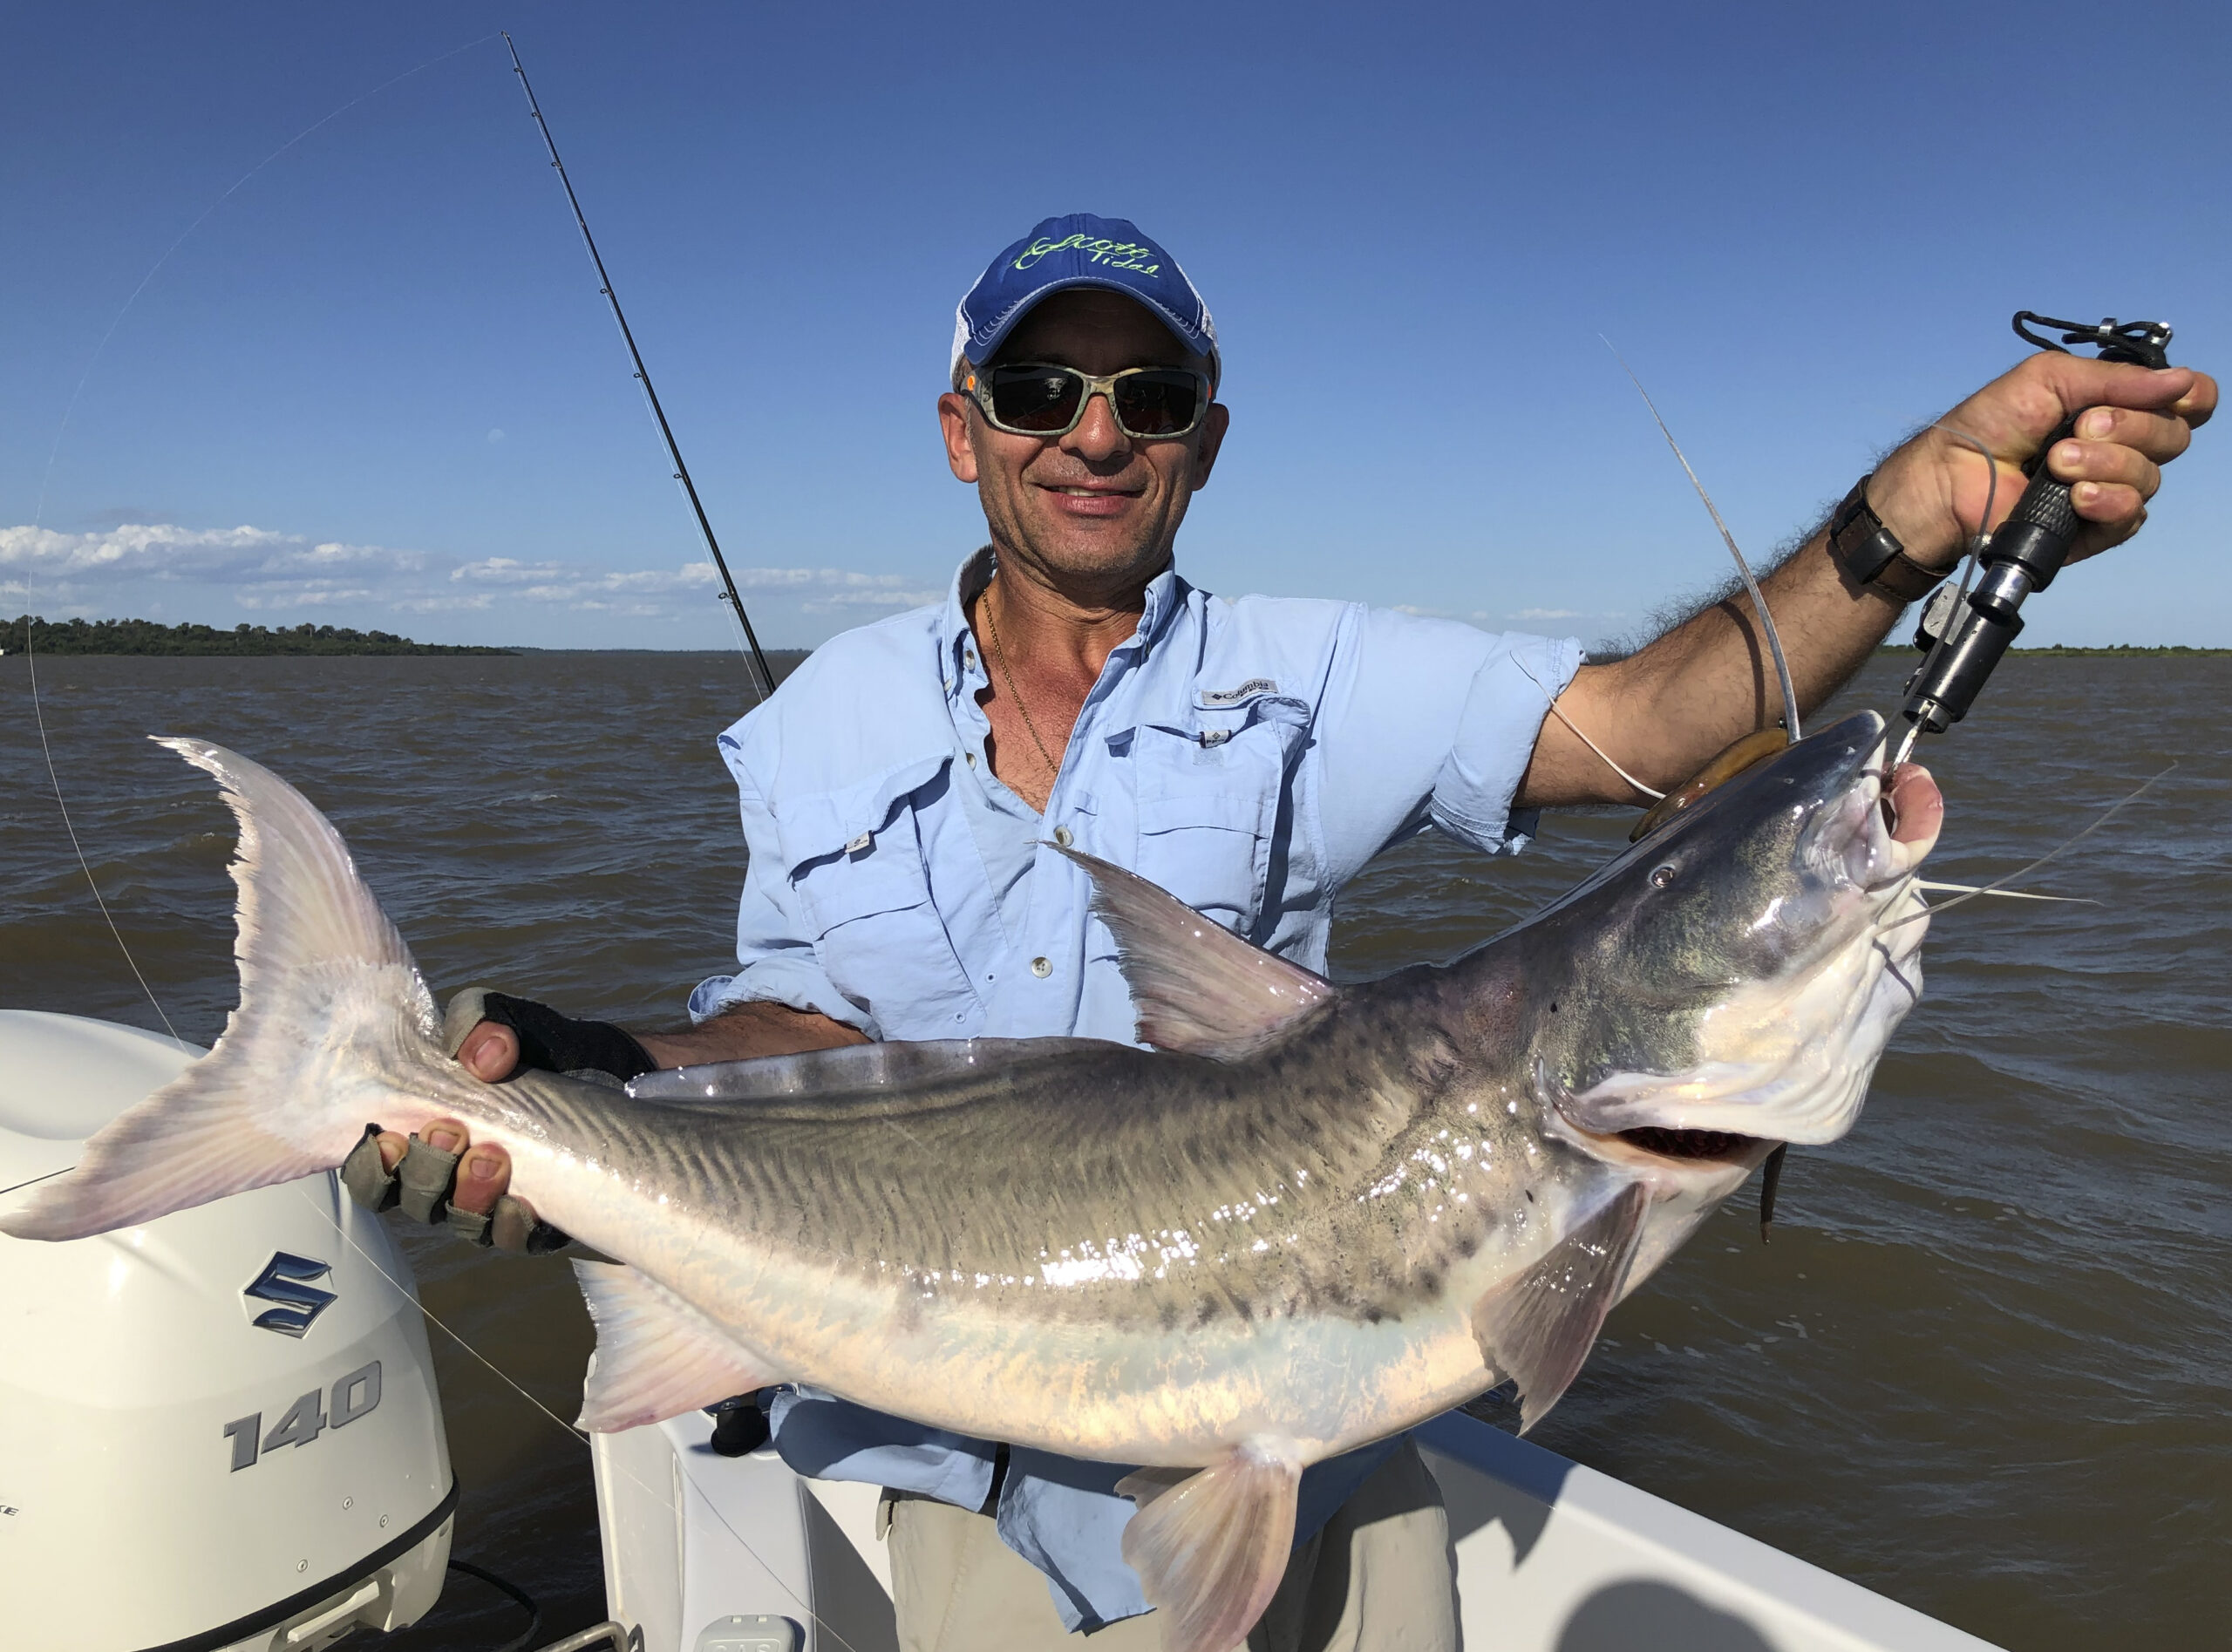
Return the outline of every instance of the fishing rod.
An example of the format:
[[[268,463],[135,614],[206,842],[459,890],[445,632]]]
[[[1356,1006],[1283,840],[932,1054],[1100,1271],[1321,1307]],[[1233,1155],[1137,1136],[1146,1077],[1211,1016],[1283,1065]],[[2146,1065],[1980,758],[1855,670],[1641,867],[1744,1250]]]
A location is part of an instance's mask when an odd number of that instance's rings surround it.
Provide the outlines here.
[[[758,675],[760,696],[764,698],[775,688],[773,676],[643,361],[554,140],[508,31],[501,34],[526,97],[531,117],[537,126],[565,194],[599,282],[601,294],[607,298],[649,405],[674,466],[673,476],[684,491],[706,547],[725,588],[721,600],[732,608],[741,627]]]

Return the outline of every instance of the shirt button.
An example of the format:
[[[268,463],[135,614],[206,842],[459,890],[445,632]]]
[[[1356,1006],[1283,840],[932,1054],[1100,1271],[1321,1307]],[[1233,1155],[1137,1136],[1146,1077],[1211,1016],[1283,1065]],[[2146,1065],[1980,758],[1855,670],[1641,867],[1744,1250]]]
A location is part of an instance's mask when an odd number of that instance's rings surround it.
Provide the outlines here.
[[[972,670],[976,667],[976,658],[972,650],[964,650],[964,665]]]
[[[1073,833],[1066,827],[1057,827],[1053,834],[1053,840],[1057,846],[1065,849],[1071,847],[1073,842]]]
[[[972,751],[964,751],[964,758],[966,765],[973,769],[976,765],[977,761],[976,754]]]
[[[1051,975],[1052,967],[1049,959],[1044,955],[1032,959],[1031,967],[1035,977],[1045,978]]]

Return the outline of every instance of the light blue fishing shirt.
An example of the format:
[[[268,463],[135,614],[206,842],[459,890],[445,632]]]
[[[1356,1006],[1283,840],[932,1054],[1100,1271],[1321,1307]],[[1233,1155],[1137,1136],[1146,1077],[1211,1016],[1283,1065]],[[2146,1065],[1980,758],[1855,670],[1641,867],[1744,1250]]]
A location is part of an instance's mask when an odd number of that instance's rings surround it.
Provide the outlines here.
[[[719,736],[719,751],[738,781],[749,862],[738,917],[738,971],[701,982],[689,1002],[698,1021],[743,1001],[773,1001],[828,1016],[882,1040],[1077,1036],[1135,1043],[1135,1016],[1106,926],[1088,913],[1089,880],[1049,839],[1127,867],[1256,944],[1322,972],[1336,894],[1378,853],[1433,825],[1489,853],[1521,848],[1536,820],[1512,806],[1549,704],[1582,663],[1580,645],[1329,601],[1211,596],[1167,570],[1150,583],[1135,633],[1111,654],[1076,723],[1043,817],[990,772],[980,692],[990,681],[966,610],[993,570],[989,547],[964,561],[946,601],[838,636],[814,652],[772,697]],[[1002,1540],[1045,1573],[1065,1623],[1088,1628],[1148,1609],[1117,1542],[1133,1506],[1113,1490],[1127,1469],[1013,1449],[996,1514]],[[778,1448],[794,1469],[823,1478],[872,1482],[976,1509],[993,1485],[996,1447],[800,1389],[779,1394],[770,1412]],[[1296,1540],[1315,1533],[1393,1450],[1392,1441],[1314,1466],[1303,1476]]]

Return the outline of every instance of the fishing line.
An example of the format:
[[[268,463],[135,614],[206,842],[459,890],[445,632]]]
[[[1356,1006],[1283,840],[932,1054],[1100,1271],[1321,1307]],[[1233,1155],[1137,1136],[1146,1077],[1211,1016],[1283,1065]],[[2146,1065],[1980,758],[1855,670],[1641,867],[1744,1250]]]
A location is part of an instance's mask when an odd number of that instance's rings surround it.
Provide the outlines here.
[[[124,939],[98,883],[75,828],[61,787],[38,691],[36,660],[29,643],[33,623],[29,614],[31,583],[28,574],[24,587],[26,597],[26,664],[36,726],[49,779],[72,850],[99,911],[136,981],[174,1043],[182,1050],[189,1048],[167,1016]]]
[[[500,37],[493,32],[433,57],[347,101],[292,137],[242,174],[174,240],[134,288],[102,336],[65,405],[42,477],[31,526],[40,527],[60,449],[83,392],[121,323],[171,257],[226,201],[281,157],[353,107],[442,62]],[[58,778],[38,688],[33,627],[31,619],[33,573],[27,566],[23,584],[25,605],[25,651],[31,703],[50,782],[76,858],[112,938],[158,1018],[181,1050],[191,1048],[175,1030],[117,926],[78,836]],[[365,1259],[385,1281],[417,1306],[422,1315],[567,1434],[588,1448],[588,1439],[443,1321],[350,1235],[339,1220],[320,1209],[346,1245]],[[741,1534],[711,1498],[702,1499],[732,1538],[823,1632],[851,1652],[853,1645],[796,1594]],[[617,1464],[613,1465],[645,1493],[657,1497],[657,1491]],[[10,1193],[66,1173],[59,1170],[0,1191]],[[296,1189],[314,1209],[319,1207],[306,1186]]]
[[[1632,775],[1576,725],[1562,710],[1548,689],[1515,653],[1511,657],[1514,664],[1543,694],[1550,713],[1630,786],[1655,801],[1664,799],[1665,793],[1651,787]]]
[[[132,292],[104,334],[65,407],[43,477],[33,519],[35,527],[43,520],[44,504],[64,437],[83,391],[115,332],[158,273],[188,238],[238,191],[282,155],[349,110],[398,84],[455,56],[500,37],[493,32],[434,57],[341,105],[286,141],[239,178],[206,208],[166,249]]]
[[[2072,897],[1917,879],[1915,884],[1916,887],[1927,893],[1942,893],[1980,895],[1990,894],[1997,897],[2045,901],[2099,905],[2100,901],[2090,897]]]
[[[408,1286],[391,1274],[346,1229],[343,1223],[319,1206],[305,1184],[297,1182],[296,1190],[332,1226],[342,1241],[365,1260],[388,1283],[405,1297],[413,1300],[421,1315],[527,1401],[568,1434],[586,1443],[584,1431],[567,1423],[527,1389],[500,1369],[425,1304]],[[327,1172],[328,1186],[332,1186],[333,1173]]]
[[[170,258],[231,197],[286,153],[354,106],[448,58],[498,37],[493,32],[432,58],[343,104],[295,135],[238,178],[175,238],[148,269],[112,319],[65,405],[40,482],[31,523],[35,530],[43,526],[44,510],[62,445],[85,389],[122,323]],[[172,1024],[125,941],[99,885],[75,828],[58,777],[39,689],[32,615],[34,564],[27,563],[23,585],[25,615],[24,647],[29,690],[44,765],[75,857],[102,916],[133,976],[169,1036],[182,1049],[188,1047]]]
[[[1776,627],[1752,571],[1709,494],[1637,375],[1609,338],[1600,333],[1600,341],[1605,343],[1637,389],[1664,438],[1706,507],[1736,563],[1741,580],[1759,615],[1776,670],[1785,709],[1785,724],[1790,743],[1795,744],[1801,737],[1798,704],[1793,680]]]
[[[2103,812],[2097,819],[2048,853],[1986,886],[1974,888],[1954,898],[1879,926],[1874,933],[1879,936],[1905,924],[1961,905],[1981,895],[2003,894],[2004,886],[2047,864],[2107,823],[2117,813],[2133,802],[2179,766],[2174,761]]]
[[[437,1328],[582,1448],[595,1452],[589,1432],[564,1420],[527,1389],[500,1369],[432,1311],[415,1292],[387,1271],[381,1261],[350,1234],[343,1223],[318,1203],[304,1182],[296,1182],[296,1188],[344,1241]],[[854,1652],[851,1642],[816,1614],[737,1530],[711,1497],[700,1499],[740,1547],[813,1621],[818,1628],[840,1642],[847,1652]],[[657,1499],[663,1496],[672,1508],[671,1491],[664,1494],[616,1462],[610,1465],[639,1490]],[[334,1173],[327,1172],[329,1189],[334,1185]]]
[[[76,1166],[71,1166],[21,1181],[5,1187],[0,1187],[0,1197],[70,1173]]]
[[[1956,614],[1967,601],[1970,585],[1991,534],[1991,521],[1997,488],[1997,463],[1987,445],[1974,435],[1938,420],[1924,427],[1942,432],[1973,447],[1986,462],[1988,481],[1986,500],[1977,534],[1970,537],[1959,567],[1959,581],[1950,612]],[[1934,640],[1916,676],[1927,674],[1948,643],[1953,628],[1948,624]],[[1902,738],[1892,767],[1909,756],[1920,731],[1918,723]],[[1929,609],[1925,607],[1923,618],[1927,621]]]

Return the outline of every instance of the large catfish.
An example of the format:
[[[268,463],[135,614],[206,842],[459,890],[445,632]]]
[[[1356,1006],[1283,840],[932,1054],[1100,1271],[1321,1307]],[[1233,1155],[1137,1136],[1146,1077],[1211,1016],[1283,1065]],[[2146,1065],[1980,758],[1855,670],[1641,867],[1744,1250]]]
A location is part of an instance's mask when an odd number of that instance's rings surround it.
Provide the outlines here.
[[[512,1153],[515,1186],[548,1219],[624,1265],[576,1263],[600,1338],[582,1419],[593,1430],[633,1427],[772,1382],[800,1381],[943,1428],[1145,1468],[1124,1484],[1140,1505],[1123,1541],[1174,1652],[1221,1652],[1245,1638],[1286,1564],[1303,1466],[1416,1424],[1507,1380],[1534,1421],[1574,1378],[1612,1304],[1655,1269],[1778,1142],[1826,1143],[1850,1127],[1882,1046],[1918,991],[1916,869],[1936,840],[1941,799],[1921,770],[1905,770],[1887,808],[1881,719],[1858,715],[1711,792],[1540,914],[1455,961],[1344,989],[1250,946],[1125,871],[1073,853],[1121,954],[1146,1049],[1085,1039],[889,1044],[655,1073],[621,1091],[537,1072],[485,1085],[444,1056],[432,997],[332,827],[303,797],[252,761],[194,740],[166,743],[217,778],[239,819],[239,1006],[212,1052],[91,1139],[80,1165],[0,1218],[18,1238],[81,1237],[340,1164],[369,1121],[406,1129],[452,1114]]]

